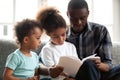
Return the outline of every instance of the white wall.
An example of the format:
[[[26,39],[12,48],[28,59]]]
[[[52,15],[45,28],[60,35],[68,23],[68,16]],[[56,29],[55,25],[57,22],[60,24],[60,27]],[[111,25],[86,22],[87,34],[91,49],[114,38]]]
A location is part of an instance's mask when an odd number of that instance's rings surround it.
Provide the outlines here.
[[[116,42],[120,41],[120,0],[113,0],[113,7],[114,5],[113,10],[113,16],[114,14],[113,19],[114,23],[113,21],[114,24],[113,29],[113,35],[114,33],[113,38],[115,42]]]

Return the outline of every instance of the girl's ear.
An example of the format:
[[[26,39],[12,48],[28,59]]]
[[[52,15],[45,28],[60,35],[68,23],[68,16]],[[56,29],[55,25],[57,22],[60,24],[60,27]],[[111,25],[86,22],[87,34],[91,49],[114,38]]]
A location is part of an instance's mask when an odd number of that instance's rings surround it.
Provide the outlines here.
[[[28,37],[24,37],[23,42],[26,43],[28,42]]]

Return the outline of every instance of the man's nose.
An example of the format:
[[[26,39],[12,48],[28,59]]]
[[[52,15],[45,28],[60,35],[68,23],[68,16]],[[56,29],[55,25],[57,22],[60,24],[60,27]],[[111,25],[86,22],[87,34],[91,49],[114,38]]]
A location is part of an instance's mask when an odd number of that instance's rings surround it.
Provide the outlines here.
[[[78,20],[78,24],[82,24],[82,22],[79,18]]]

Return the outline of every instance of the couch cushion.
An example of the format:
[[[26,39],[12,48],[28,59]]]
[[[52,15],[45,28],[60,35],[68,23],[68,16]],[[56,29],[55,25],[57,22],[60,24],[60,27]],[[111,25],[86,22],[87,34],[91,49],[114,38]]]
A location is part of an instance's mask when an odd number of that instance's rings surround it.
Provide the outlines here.
[[[4,40],[0,40],[0,80],[2,80],[2,76],[4,68],[6,61],[6,59],[8,55],[9,54],[14,51],[17,47],[17,45],[12,41]]]
[[[113,64],[114,66],[120,64],[120,43],[116,42],[114,42],[113,45],[112,55],[113,57]]]

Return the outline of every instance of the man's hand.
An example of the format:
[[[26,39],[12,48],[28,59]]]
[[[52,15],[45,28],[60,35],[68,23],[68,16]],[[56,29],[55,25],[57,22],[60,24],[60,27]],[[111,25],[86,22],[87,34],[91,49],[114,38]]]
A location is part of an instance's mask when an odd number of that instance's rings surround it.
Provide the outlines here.
[[[107,72],[105,71],[109,71],[109,65],[106,63],[101,62],[101,60],[99,59],[95,59],[97,60],[93,60],[99,70],[100,69],[102,71]]]
[[[56,78],[57,77],[63,72],[64,68],[60,66],[54,66],[56,67],[52,67],[49,69],[49,73],[52,78]]]

